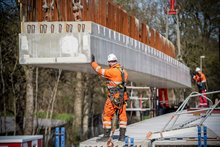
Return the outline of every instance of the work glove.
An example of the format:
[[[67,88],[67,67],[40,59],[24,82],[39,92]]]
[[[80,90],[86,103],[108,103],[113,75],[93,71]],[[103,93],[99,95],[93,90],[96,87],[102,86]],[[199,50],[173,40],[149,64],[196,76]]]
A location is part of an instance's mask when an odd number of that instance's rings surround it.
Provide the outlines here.
[[[202,82],[199,82],[196,84],[200,87],[202,87],[203,86]]]
[[[91,58],[91,62],[95,62],[95,57],[92,53]]]
[[[127,103],[127,100],[125,100],[124,103],[127,107],[128,104]]]
[[[195,76],[194,74],[192,78],[193,78],[194,80]]]

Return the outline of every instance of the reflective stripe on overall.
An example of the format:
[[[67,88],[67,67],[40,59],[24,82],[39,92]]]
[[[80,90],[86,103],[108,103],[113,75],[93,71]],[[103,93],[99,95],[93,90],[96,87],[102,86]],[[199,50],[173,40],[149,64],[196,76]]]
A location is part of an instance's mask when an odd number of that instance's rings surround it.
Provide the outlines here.
[[[117,68],[121,68],[119,64],[115,64],[115,65],[107,69],[103,69],[95,62],[94,62],[91,64],[94,70],[101,76],[107,79],[107,87],[110,89],[114,87],[116,87],[120,84],[122,84],[122,80],[121,71]],[[109,91],[108,94],[108,96],[106,101],[105,103],[103,115],[103,128],[111,128],[111,122],[114,115],[114,114],[118,108],[119,107],[115,105],[111,102],[110,95],[111,95]],[[120,127],[125,128],[126,128],[127,124],[126,107],[127,106],[123,103],[121,104],[121,108],[119,111],[119,118],[120,122],[119,123]],[[128,78],[128,75],[126,71],[124,69],[124,78],[126,82]],[[128,96],[126,92],[124,92],[123,101],[126,100],[128,100]],[[119,92],[117,92],[114,96],[115,98],[119,98],[120,96]]]

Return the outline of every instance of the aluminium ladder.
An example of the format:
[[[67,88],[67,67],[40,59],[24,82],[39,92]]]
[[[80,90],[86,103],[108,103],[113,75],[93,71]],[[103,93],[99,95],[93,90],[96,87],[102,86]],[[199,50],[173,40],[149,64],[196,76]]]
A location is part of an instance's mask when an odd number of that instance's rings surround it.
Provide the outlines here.
[[[150,111],[153,110],[153,105],[151,95],[150,87],[141,87],[133,86],[132,82],[131,81],[131,86],[127,86],[126,88],[130,91],[129,102],[129,104],[127,106],[126,111],[129,111],[131,114],[132,116],[132,112],[135,112],[137,117],[140,117],[142,121],[142,113],[146,111]],[[144,97],[143,91],[141,94],[139,94],[137,93],[141,90],[144,90],[146,93]]]

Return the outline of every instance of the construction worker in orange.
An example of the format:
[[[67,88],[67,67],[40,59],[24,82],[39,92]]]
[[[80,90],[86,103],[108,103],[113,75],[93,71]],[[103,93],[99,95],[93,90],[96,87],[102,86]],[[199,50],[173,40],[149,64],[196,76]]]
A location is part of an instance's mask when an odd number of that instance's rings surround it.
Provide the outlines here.
[[[206,83],[206,79],[205,75],[204,75],[199,67],[197,67],[195,71],[196,73],[193,77],[193,78],[196,82],[199,92],[200,93],[204,95],[206,98],[206,94],[205,93],[207,89]],[[208,106],[207,99],[202,96],[199,96],[199,107],[206,107]]]
[[[103,141],[105,142],[109,140],[111,132],[112,120],[115,113],[116,113],[117,117],[119,114],[119,124],[120,130],[119,141],[124,141],[125,139],[125,135],[127,123],[126,108],[126,102],[128,99],[128,95],[126,91],[126,82],[128,78],[128,74],[127,73],[120,65],[117,58],[114,54],[110,54],[109,53],[107,61],[108,59],[109,68],[105,69],[104,69],[95,62],[95,57],[93,54],[91,57],[91,65],[94,70],[101,76],[105,78],[107,81],[108,94],[104,107],[103,118],[103,122],[104,136],[101,136],[103,137],[97,139],[97,141]],[[113,134],[116,128],[112,127],[112,133]]]

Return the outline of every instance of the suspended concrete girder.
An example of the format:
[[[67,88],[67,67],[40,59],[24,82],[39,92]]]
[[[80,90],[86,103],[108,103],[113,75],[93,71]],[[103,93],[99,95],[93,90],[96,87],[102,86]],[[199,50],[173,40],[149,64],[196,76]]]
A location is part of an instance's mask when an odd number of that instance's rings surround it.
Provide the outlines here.
[[[29,64],[37,66],[54,68],[58,68],[66,70],[78,71],[91,73],[95,73],[90,66],[91,54],[94,54],[98,63],[103,67],[107,67],[107,58],[108,54],[113,53],[118,57],[119,63],[129,72],[129,80],[138,83],[160,88],[170,88],[191,87],[189,68],[180,62],[162,52],[155,49],[132,38],[92,22],[23,22],[21,32],[19,35],[19,52],[20,56],[19,58],[20,64]]]

